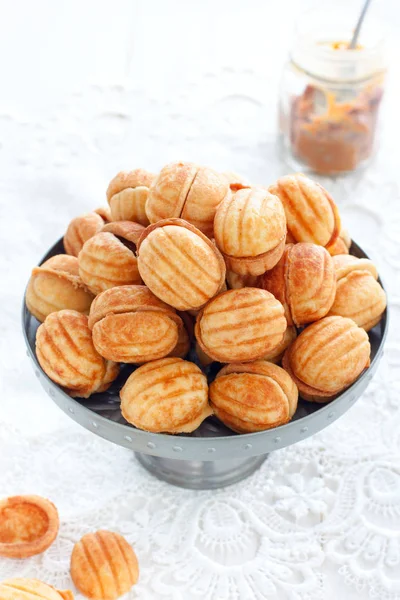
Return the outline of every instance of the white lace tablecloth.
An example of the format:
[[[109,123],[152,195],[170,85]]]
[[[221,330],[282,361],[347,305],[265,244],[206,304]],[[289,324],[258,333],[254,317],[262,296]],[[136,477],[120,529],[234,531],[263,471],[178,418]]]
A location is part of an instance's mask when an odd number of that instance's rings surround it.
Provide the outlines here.
[[[188,159],[239,172],[255,182],[269,183],[287,170],[278,157],[275,142],[275,109],[279,74],[289,42],[295,2],[203,2],[80,2],[73,0],[65,4],[47,1],[6,3],[0,47],[0,73],[4,84],[0,101],[0,274],[1,302],[0,359],[1,364],[0,457],[1,496],[33,492],[50,498],[60,510],[61,526],[57,541],[44,555],[24,561],[0,560],[0,579],[13,576],[37,577],[60,587],[70,587],[69,560],[73,544],[85,533],[103,527],[123,533],[136,550],[140,564],[140,581],[128,597],[133,599],[210,600],[277,599],[281,600],[400,599],[400,207],[398,127],[399,83],[393,78],[389,83],[383,114],[381,149],[375,164],[363,175],[323,182],[335,197],[352,236],[374,258],[387,285],[391,307],[390,335],[379,371],[361,400],[342,418],[321,433],[294,446],[273,453],[255,474],[240,484],[216,491],[186,491],[157,481],[140,467],[132,453],[83,430],[55,407],[39,386],[27,357],[21,332],[20,313],[23,291],[31,269],[74,216],[105,203],[106,182],[121,168],[140,166],[156,170],[172,159]]]

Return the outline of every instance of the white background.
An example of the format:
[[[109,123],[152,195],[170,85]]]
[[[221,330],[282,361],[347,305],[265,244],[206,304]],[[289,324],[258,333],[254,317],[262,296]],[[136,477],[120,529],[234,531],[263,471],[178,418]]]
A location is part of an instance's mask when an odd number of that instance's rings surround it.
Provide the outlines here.
[[[137,549],[144,574],[137,598],[197,598],[189,584],[182,582],[182,572],[196,566],[205,581],[219,581],[220,588],[205,587],[204,598],[224,598],[225,567],[213,560],[210,540],[205,562],[199,559],[197,542],[170,550],[155,536],[156,526],[150,522],[155,508],[140,505],[150,493],[157,499],[168,497],[178,531],[185,501],[194,533],[204,526],[198,514],[207,514],[221,535],[213,502],[221,502],[234,511],[236,498],[252,508],[244,490],[273,489],[265,503],[274,506],[273,488],[279,484],[265,469],[250,483],[213,494],[184,492],[154,482],[131,461],[130,453],[84,433],[54,406],[39,387],[23,348],[19,314],[23,291],[31,269],[75,215],[105,203],[106,183],[119,169],[139,166],[155,170],[173,159],[194,160],[222,169],[236,170],[255,182],[270,183],[286,169],[276,152],[276,103],[280,74],[291,43],[295,16],[315,3],[290,0],[202,1],[177,0],[53,1],[0,1],[0,266],[1,288],[0,357],[1,361],[0,472],[5,495],[20,492],[42,493],[57,499],[64,527],[52,554],[17,566],[0,559],[0,579],[11,574],[33,575],[68,586],[67,556],[72,544],[83,532],[103,525],[124,532]],[[396,378],[400,337],[397,325],[399,290],[399,111],[398,44],[396,37],[400,21],[400,5],[392,1],[374,0],[369,19],[383,22],[388,40],[390,74],[383,112],[381,149],[375,163],[364,176],[323,182],[333,193],[354,238],[372,254],[387,279],[391,294],[393,319],[389,357],[371,394],[327,433],[286,452],[275,453],[276,476],[290,472],[290,460],[313,463],[322,444],[331,457],[316,479],[304,471],[302,482],[288,478],[290,494],[311,513],[338,507],[343,497],[346,478],[355,479],[341,457],[341,448],[373,423],[395,422],[399,386]],[[359,555],[340,559],[331,546],[343,533],[340,525],[321,535],[310,532],[310,546],[320,550],[301,572],[309,586],[299,592],[295,584],[256,597],[302,599],[369,598],[390,600],[400,597],[400,581],[383,567],[383,549],[373,569],[359,566]],[[398,463],[398,447],[381,449],[393,433],[374,429],[351,461],[358,466],[360,486],[353,514],[368,524],[368,502],[363,500],[363,469],[382,460]],[[400,505],[400,477],[394,465],[389,478],[390,499],[385,499],[386,512],[374,534],[399,541],[400,527],[394,516]],[[270,567],[262,552],[249,559],[250,538],[243,534],[254,520],[249,514],[231,535],[246,549],[233,577],[246,578],[246,569],[261,569],[267,582]],[[338,478],[326,507],[307,503],[314,492],[314,478],[328,490],[333,477]],[[275,538],[254,525],[254,538],[276,550],[284,538]],[[353,22],[361,2],[339,2]],[[179,564],[179,573],[162,585],[153,580]],[[283,546],[296,549],[296,534],[290,534]],[[235,542],[229,542],[226,563],[238,564],[228,554]],[[50,466],[55,455],[59,462],[57,469]],[[358,527],[355,517],[346,528]],[[142,512],[139,519],[135,513],[138,502]],[[317,4],[332,6],[333,0]]]

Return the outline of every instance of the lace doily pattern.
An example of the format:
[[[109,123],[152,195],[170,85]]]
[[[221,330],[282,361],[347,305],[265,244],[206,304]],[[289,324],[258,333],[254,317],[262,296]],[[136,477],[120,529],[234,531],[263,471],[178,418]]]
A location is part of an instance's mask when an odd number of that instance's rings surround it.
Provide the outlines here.
[[[2,302],[4,322],[0,344],[2,408],[0,419],[0,467],[2,496],[33,492],[50,498],[59,508],[61,523],[58,539],[45,554],[22,561],[0,559],[0,579],[16,576],[37,577],[61,588],[71,587],[69,560],[73,544],[85,533],[101,527],[121,532],[134,547],[140,561],[140,581],[129,596],[133,599],[208,600],[323,600],[337,597],[400,600],[400,258],[400,191],[388,140],[378,162],[362,175],[323,182],[338,201],[345,223],[358,243],[375,258],[391,298],[390,332],[383,360],[366,393],[344,417],[319,434],[292,447],[274,452],[255,474],[239,484],[216,491],[186,491],[155,480],[141,468],[130,451],[111,444],[80,428],[54,407],[39,386],[25,353],[20,327],[20,304],[31,267],[57,237],[62,235],[70,218],[106,202],[104,191],[109,178],[123,167],[140,166],[155,170],[174,158],[188,158],[241,173],[254,182],[269,183],[285,171],[264,117],[276,109],[268,97],[264,73],[226,68],[190,82],[168,103],[126,85],[88,87],[36,120],[0,114],[4,142],[0,147],[0,191],[10,225],[0,224],[4,250],[0,256],[0,281],[7,281]],[[198,93],[212,80],[212,96]]]

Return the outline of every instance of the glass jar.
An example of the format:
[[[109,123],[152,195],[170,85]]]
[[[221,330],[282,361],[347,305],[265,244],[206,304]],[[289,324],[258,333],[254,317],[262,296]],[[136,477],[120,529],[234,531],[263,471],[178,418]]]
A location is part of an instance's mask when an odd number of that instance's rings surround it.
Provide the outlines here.
[[[333,13],[314,11],[303,16],[299,22],[289,60],[283,72],[279,106],[279,124],[284,157],[291,167],[298,171],[309,172],[331,175],[352,171],[366,164],[373,154],[375,147],[377,119],[383,93],[385,70],[383,43],[377,32],[363,25],[356,49],[347,48],[353,32],[342,25],[349,21],[349,16],[340,15],[337,11]]]

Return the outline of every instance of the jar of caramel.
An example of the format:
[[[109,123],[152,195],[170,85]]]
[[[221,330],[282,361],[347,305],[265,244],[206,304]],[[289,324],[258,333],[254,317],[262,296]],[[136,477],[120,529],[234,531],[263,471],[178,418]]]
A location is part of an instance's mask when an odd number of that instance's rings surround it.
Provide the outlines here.
[[[376,32],[363,28],[356,48],[349,49],[352,32],[345,24],[349,17],[326,13],[322,15],[318,11],[304,16],[299,22],[289,60],[284,70],[281,87],[279,107],[279,125],[284,158],[294,170],[305,172],[314,172],[326,175],[332,175],[352,171],[367,164],[375,151],[377,119],[383,93],[385,70],[383,43]]]

